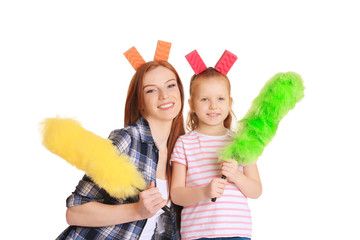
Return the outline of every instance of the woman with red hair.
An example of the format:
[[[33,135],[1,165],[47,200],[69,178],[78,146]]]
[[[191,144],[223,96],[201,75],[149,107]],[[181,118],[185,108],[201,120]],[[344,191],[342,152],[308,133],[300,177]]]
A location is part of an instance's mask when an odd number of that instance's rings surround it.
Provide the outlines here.
[[[129,155],[131,160],[143,175],[148,187],[135,198],[121,199],[116,199],[112,197],[103,189],[99,187],[86,175],[81,180],[73,193],[67,200],[67,208],[66,218],[70,226],[57,238],[60,239],[180,239],[176,223],[174,209],[169,199],[169,194],[171,175],[169,157],[176,141],[179,136],[184,134],[183,111],[184,96],[183,87],[179,76],[173,66],[166,61],[159,61],[155,60],[143,64],[138,68],[130,83],[125,106],[124,128],[112,131],[109,138],[120,152]]]

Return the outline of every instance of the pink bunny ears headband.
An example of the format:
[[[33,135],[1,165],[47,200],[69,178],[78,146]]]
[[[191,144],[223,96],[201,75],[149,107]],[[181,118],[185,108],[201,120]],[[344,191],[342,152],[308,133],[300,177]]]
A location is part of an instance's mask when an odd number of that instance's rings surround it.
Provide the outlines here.
[[[227,75],[227,74],[237,59],[236,55],[227,50],[225,50],[223,54],[215,66],[215,69],[221,73],[225,75]],[[195,50],[190,53],[185,56],[185,57],[194,71],[196,75],[197,75],[207,69],[206,65],[205,64],[196,50]]]
[[[129,50],[124,53],[125,56],[135,70],[136,71],[144,64],[146,63],[135,47],[131,47]],[[155,52],[154,61],[167,61],[169,56],[171,46],[170,42],[161,41],[159,40],[157,44],[157,47]]]

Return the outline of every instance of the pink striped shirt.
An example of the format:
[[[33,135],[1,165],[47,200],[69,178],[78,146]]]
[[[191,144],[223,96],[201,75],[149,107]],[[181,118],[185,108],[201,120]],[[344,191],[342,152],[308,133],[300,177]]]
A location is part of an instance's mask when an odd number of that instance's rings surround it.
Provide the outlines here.
[[[251,220],[251,213],[249,208],[247,199],[234,184],[230,182],[226,188],[223,195],[214,202],[209,199],[197,203],[191,206],[184,207],[181,214],[181,231],[182,239],[189,239],[221,237],[247,237],[251,238],[252,225]],[[232,141],[231,132],[229,131],[223,136],[209,136],[201,134],[195,131],[193,131],[178,138],[171,156],[171,162],[176,162],[187,166],[186,187],[201,187],[207,185],[214,177],[221,177],[218,155],[218,150],[224,147],[227,142]],[[242,167],[238,167],[242,171]]]

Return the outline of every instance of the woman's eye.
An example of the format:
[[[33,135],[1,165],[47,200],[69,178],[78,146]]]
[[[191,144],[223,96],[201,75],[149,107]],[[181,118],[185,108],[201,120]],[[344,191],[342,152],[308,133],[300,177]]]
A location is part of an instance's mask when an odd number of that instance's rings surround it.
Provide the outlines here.
[[[168,88],[172,88],[176,87],[176,84],[172,84],[168,85]]]
[[[146,90],[146,93],[152,93],[156,91],[153,89],[149,89],[151,90]]]

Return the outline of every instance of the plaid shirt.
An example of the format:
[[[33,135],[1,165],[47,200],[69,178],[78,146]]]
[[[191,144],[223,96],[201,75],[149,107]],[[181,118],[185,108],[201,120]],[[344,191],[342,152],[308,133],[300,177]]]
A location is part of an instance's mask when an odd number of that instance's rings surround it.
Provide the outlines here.
[[[154,140],[152,137],[149,125],[145,119],[141,118],[134,124],[129,125],[122,129],[113,131],[110,135],[109,138],[118,149],[120,153],[127,153],[138,169],[143,175],[147,184],[153,181],[156,183],[156,173],[158,157],[158,149]],[[146,220],[142,220],[111,226],[90,228],[90,227],[69,226],[57,239],[62,240],[74,239],[79,240],[87,239],[88,240],[109,240],[138,239],[145,225]],[[140,197],[129,198],[124,200],[112,198],[105,190],[98,187],[89,177],[85,175],[78,185],[73,193],[67,198],[67,207],[75,206],[94,201],[113,205],[137,202]],[[169,239],[173,240],[180,239],[179,233],[176,224],[174,208],[171,205],[171,211],[164,212],[160,217],[161,222],[166,230],[160,234],[156,228],[153,239]]]

